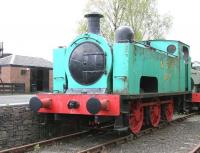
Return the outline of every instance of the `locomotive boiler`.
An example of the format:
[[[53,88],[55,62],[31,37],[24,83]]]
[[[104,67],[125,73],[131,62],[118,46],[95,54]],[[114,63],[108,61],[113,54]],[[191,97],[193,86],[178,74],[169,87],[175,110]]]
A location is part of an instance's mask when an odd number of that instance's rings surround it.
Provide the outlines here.
[[[106,119],[113,120],[115,130],[129,130],[134,133],[139,133],[142,127],[145,125],[157,127],[161,119],[170,122],[172,119],[174,111],[184,111],[186,105],[186,101],[191,98],[191,81],[190,77],[191,65],[191,60],[189,54],[189,46],[179,41],[169,40],[150,40],[138,42],[134,40],[134,32],[129,26],[122,26],[117,29],[115,33],[115,42],[111,45],[100,33],[100,20],[103,16],[97,13],[91,13],[84,16],[88,19],[88,32],[79,36],[67,47],[61,47],[54,50],[53,59],[53,93],[49,94],[40,94],[30,99],[30,108],[34,111],[41,113],[48,113],[64,115],[65,114],[72,115],[79,115],[80,119],[86,116],[93,120],[94,124],[99,124]]]

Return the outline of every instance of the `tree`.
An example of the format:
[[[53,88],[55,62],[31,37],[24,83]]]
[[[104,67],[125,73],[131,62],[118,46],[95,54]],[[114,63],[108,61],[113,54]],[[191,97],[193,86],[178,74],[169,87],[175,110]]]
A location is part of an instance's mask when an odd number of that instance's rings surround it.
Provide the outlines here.
[[[102,13],[104,17],[101,21],[101,34],[109,40],[112,41],[114,40],[114,33],[117,28],[122,25],[126,25],[131,26],[134,31],[135,35],[135,40],[150,39],[164,39],[164,37],[167,33],[171,27],[172,23],[172,17],[168,15],[161,16],[158,12],[157,7],[157,0],[88,0],[88,2],[84,11],[85,13],[94,11]],[[78,29],[78,34],[83,33],[87,31],[87,25],[86,20],[81,20]]]

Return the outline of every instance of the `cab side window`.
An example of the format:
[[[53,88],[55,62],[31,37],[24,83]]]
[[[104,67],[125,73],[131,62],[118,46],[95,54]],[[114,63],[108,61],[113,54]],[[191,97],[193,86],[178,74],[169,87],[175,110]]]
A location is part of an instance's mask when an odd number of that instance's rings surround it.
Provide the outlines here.
[[[189,53],[188,48],[184,46],[183,47],[183,54],[184,60],[186,64],[188,63]]]

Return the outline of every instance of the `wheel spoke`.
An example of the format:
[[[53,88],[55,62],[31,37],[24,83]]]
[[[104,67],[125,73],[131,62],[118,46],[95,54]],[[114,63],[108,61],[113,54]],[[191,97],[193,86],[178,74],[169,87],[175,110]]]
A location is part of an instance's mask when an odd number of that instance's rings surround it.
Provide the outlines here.
[[[169,103],[163,104],[162,107],[162,116],[163,120],[165,120],[169,122],[172,121],[174,112],[174,108],[173,101],[169,101]]]
[[[129,118],[129,123],[131,131],[135,134],[139,133],[141,129],[143,124],[144,114],[144,110],[142,106],[138,103],[134,103],[131,108],[131,113],[129,114],[131,114]]]
[[[165,111],[166,116],[166,120],[170,122],[171,121],[173,117],[174,107],[173,106],[173,102],[171,102],[167,104],[166,107],[166,113]]]
[[[161,115],[161,109],[159,104],[154,105],[150,106],[149,110],[150,108],[150,120],[151,124],[153,127],[157,127],[160,121]]]

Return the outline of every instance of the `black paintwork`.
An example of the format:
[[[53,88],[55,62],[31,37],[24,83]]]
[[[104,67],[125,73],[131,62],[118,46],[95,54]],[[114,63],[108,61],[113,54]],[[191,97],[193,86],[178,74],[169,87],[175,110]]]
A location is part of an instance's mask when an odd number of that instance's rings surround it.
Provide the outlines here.
[[[171,92],[169,93],[145,93],[134,95],[121,95],[120,98],[121,96],[121,101],[125,100],[136,99],[140,99],[151,98],[166,97],[171,97],[169,96],[173,97],[173,96],[188,95],[192,93],[190,92]]]
[[[96,12],[94,12],[92,13],[86,14],[85,16],[88,20],[88,31],[89,33],[100,34],[100,18],[101,18],[104,16]]]
[[[29,102],[30,109],[35,112],[36,112],[42,107],[42,103],[38,97],[32,97]]]
[[[92,114],[96,114],[100,111],[101,107],[101,104],[99,100],[95,98],[90,98],[87,103],[86,105],[88,112]]]
[[[115,41],[118,43],[122,43],[133,42],[134,38],[134,33],[132,29],[130,27],[126,26],[121,26],[116,30],[115,35]]]
[[[69,100],[68,107],[70,109],[74,109],[79,108],[80,104],[76,101],[71,100],[70,102]]]
[[[81,84],[85,85],[89,85],[94,83],[100,79],[105,70],[105,56],[103,51],[97,44],[90,42],[84,42],[75,48],[72,53],[69,60],[69,69],[72,76],[74,80]]]

